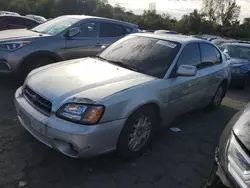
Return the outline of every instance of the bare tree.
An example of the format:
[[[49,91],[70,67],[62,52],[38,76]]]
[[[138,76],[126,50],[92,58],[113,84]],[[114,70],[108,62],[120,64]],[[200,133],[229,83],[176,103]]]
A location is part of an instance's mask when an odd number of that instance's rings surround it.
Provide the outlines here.
[[[223,25],[231,25],[237,22],[239,17],[240,11],[240,6],[237,5],[236,0],[203,0],[202,12],[205,14],[210,22],[215,22],[219,23]]]

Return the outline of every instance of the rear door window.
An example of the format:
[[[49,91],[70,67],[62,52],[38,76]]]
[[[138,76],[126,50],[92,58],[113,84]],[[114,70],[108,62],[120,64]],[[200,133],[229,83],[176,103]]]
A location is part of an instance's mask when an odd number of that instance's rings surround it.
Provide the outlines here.
[[[124,27],[117,24],[107,23],[102,22],[101,24],[100,22],[100,35],[98,36],[103,37],[119,37],[124,35],[125,34],[125,30]]]
[[[23,19],[25,20],[25,26],[28,27],[36,27],[34,26],[38,25],[38,23],[32,20],[27,19]]]

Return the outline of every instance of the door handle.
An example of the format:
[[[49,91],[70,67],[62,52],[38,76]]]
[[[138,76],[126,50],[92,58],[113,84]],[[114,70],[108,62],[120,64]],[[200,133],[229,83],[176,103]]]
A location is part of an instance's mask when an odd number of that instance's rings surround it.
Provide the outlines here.
[[[203,80],[201,79],[200,79],[196,82],[199,83]]]
[[[97,47],[101,47],[102,46],[101,43],[96,43],[95,46]]]

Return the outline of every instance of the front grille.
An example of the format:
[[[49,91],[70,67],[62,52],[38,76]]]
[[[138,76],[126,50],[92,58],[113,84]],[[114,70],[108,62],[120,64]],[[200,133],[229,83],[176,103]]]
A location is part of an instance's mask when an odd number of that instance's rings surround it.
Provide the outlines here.
[[[30,87],[26,86],[25,87],[23,91],[24,95],[24,96],[28,102],[29,102],[38,110],[46,115],[50,115],[52,111],[52,103],[40,95],[33,91]]]

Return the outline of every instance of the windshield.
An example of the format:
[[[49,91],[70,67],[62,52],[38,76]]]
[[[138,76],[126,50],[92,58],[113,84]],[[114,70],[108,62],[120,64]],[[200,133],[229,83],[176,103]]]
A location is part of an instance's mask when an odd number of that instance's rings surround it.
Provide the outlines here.
[[[244,46],[229,45],[225,48],[228,50],[228,55],[229,53],[230,57],[235,58],[249,60],[250,62],[250,45],[249,47],[245,46]]]
[[[66,29],[70,27],[74,24],[80,20],[72,18],[66,17],[58,17],[35,27],[32,29],[30,30],[40,33],[52,35],[56,35],[60,33]]]
[[[163,78],[166,73],[179,50],[181,45],[180,43],[152,38],[139,36],[127,36],[112,45],[102,52],[98,57],[104,59],[107,61],[114,63],[116,62],[118,66],[121,66],[121,63],[125,65],[122,66],[141,73],[160,78]]]

